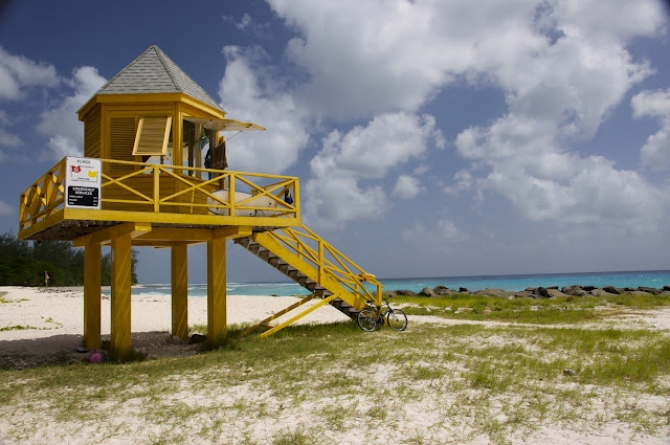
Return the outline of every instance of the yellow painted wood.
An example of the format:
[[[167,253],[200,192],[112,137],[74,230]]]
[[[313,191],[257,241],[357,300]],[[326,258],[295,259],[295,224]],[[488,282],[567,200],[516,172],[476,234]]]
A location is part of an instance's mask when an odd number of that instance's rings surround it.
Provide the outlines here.
[[[88,243],[84,249],[84,346],[89,349],[100,349],[101,345],[101,245],[96,243]]]
[[[189,228],[173,227],[155,227],[150,232],[137,236],[133,241],[163,241],[186,242],[205,242],[213,238],[212,230],[210,229]]]
[[[266,326],[269,322],[274,320],[287,313],[299,307],[316,298],[316,294],[313,294],[304,298],[290,306],[268,317],[257,324],[250,327],[243,331],[240,335],[244,336],[248,335],[256,330],[262,326]]]
[[[78,111],[79,120],[83,121],[89,112],[94,109],[97,105],[101,105],[103,109],[108,108],[112,109],[116,106],[139,108],[143,105],[150,105],[171,104],[180,103],[189,107],[192,113],[204,117],[209,116],[215,119],[223,119],[225,116],[225,112],[202,102],[183,93],[154,93],[150,94],[117,94],[95,95],[81,108]]]
[[[299,319],[303,317],[317,309],[323,306],[338,297],[340,295],[335,294],[323,299],[309,308],[286,321],[267,331],[259,335],[260,338],[265,338],[270,335],[290,325]]]
[[[152,230],[151,224],[143,223],[124,223],[94,232],[79,238],[77,238],[71,242],[74,247],[81,247],[91,243],[109,244],[116,237],[128,234],[131,239],[144,234]]]
[[[101,156],[100,148],[101,130],[101,111],[100,107],[97,107],[87,116],[84,122],[84,156],[89,157],[100,158]]]
[[[131,233],[126,233],[112,238],[111,247],[112,262],[111,263],[111,336],[110,347],[112,352],[117,354],[122,355],[130,351],[132,346],[131,341]]]
[[[208,341],[210,345],[214,345],[226,338],[227,325],[226,316],[226,240],[222,236],[208,241],[207,246],[207,308],[208,330]]]
[[[149,116],[140,118],[136,132],[132,155],[154,155],[163,156],[167,154],[168,144],[172,123],[172,116],[162,116],[158,117]]]
[[[350,292],[334,279],[326,274],[320,281],[318,270],[319,266],[310,264],[302,260],[295,254],[288,249],[275,239],[267,232],[253,234],[253,240],[258,243],[278,256],[292,267],[300,271],[313,281],[334,293],[339,294],[342,299],[352,306],[358,309],[364,307],[364,303],[355,295]]]
[[[251,236],[253,232],[253,226],[244,226],[236,225],[234,226],[227,226],[219,228],[214,230],[214,237],[218,238],[233,239],[244,237]]]
[[[135,157],[133,154],[133,147],[135,139],[136,129],[136,121],[135,117],[111,117],[109,125],[110,131],[109,150],[109,158],[113,160],[131,161],[135,161]],[[116,175],[121,175],[136,170],[136,166],[132,164],[112,163],[103,163],[103,172],[107,174]]]
[[[179,244],[171,247],[171,267],[172,301],[172,334],[184,340],[188,339],[188,278],[187,255],[187,244]]]
[[[53,211],[47,216],[38,222],[32,223],[28,225],[28,220],[24,220],[22,225],[16,237],[21,240],[30,239],[30,237],[60,222],[64,221],[65,217],[65,209],[61,208]]]

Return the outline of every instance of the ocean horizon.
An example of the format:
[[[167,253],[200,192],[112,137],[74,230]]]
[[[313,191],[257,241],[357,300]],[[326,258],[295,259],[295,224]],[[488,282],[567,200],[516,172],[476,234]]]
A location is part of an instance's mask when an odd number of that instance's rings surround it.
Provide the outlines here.
[[[670,270],[654,270],[652,271],[624,271],[536,274],[439,277],[379,278],[385,290],[396,290],[405,289],[418,292],[427,287],[445,286],[451,289],[466,288],[471,291],[492,288],[508,291],[521,291],[527,288],[546,287],[564,287],[573,285],[603,287],[610,286],[621,288],[634,288],[643,287],[662,288],[670,285]],[[264,282],[227,282],[227,290],[230,295],[259,296],[275,295],[280,296],[309,295],[310,291],[287,279],[286,281]],[[132,295],[171,295],[170,284],[159,283],[155,284],[140,284],[132,288]],[[205,297],[207,293],[207,284],[188,284],[188,295],[192,297]]]

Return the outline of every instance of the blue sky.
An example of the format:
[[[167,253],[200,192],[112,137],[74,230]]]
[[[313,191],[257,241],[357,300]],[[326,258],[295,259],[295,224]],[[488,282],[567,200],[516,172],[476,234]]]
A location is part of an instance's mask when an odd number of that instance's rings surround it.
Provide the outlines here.
[[[267,132],[240,135],[229,143],[229,169],[291,175],[300,177],[304,222],[361,266],[381,277],[447,276],[625,270],[670,269],[670,44],[668,10],[659,0],[481,0],[475,6],[468,0],[341,0],[335,1],[279,0],[170,2],[148,0],[106,3],[78,1],[4,2],[0,23],[0,233],[18,231],[18,195],[64,155],[81,155],[83,127],[75,112],[106,81],[154,43],[221,104],[230,117],[267,126]],[[230,243],[227,278],[232,281],[272,281],[281,275]],[[169,278],[169,252],[144,248],[140,250],[140,282],[166,282]],[[205,256],[203,247],[190,248],[190,281],[205,282]]]

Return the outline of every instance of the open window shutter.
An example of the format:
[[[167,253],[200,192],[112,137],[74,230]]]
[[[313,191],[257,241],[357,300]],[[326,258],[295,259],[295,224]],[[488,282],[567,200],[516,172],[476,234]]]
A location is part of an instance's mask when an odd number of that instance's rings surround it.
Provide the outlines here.
[[[162,116],[160,117],[146,117],[140,118],[134,142],[132,153],[134,155],[163,156],[167,154],[168,143],[171,129],[172,116]]]

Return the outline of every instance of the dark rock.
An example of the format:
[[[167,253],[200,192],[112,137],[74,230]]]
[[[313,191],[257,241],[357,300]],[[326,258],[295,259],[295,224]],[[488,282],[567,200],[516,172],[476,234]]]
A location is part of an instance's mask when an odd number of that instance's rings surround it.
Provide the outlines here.
[[[649,293],[655,295],[657,295],[661,293],[663,291],[660,289],[642,286],[641,286],[637,288],[639,289],[638,290]]]
[[[425,287],[420,291],[418,295],[420,296],[431,297],[435,295],[432,289],[427,287]]]
[[[538,287],[535,291],[535,293],[539,296],[543,298],[551,298],[551,295],[546,288],[542,287]]]
[[[625,292],[621,289],[613,286],[607,286],[602,289],[609,293],[619,295],[624,293]]]
[[[550,287],[552,288],[547,288],[547,290],[551,297],[557,298],[560,297],[566,297],[568,296],[556,288]]]
[[[462,287],[459,287],[459,291],[457,292],[462,293],[470,293],[470,290],[466,288]],[[669,288],[668,290],[670,290]]]
[[[610,295],[609,293],[604,290],[600,288],[597,288],[590,291],[590,295],[595,296],[605,296]]]
[[[396,296],[397,295],[404,296],[415,296],[418,294],[415,292],[410,290],[404,289],[399,289],[395,291]]]
[[[574,285],[572,286],[563,287],[560,291],[567,295],[578,296],[583,296],[587,294],[587,293],[581,286]]]
[[[441,286],[437,286],[432,289],[433,293],[437,295],[449,295],[451,291],[448,287],[439,285]]]
[[[670,291],[670,286],[668,285],[664,285],[663,288],[664,291]]]
[[[591,292],[593,290],[597,288],[594,286],[582,286],[582,289],[587,292]]]
[[[196,344],[205,343],[207,340],[207,336],[201,334],[195,333],[190,336],[189,340],[189,344]]]
[[[537,298],[537,295],[532,292],[533,291],[523,290],[525,291],[514,292],[512,295],[516,298]]]
[[[546,287],[546,289],[551,290],[557,290],[560,288],[557,286],[549,286],[551,287]]]
[[[487,288],[485,289],[479,290],[475,292],[475,294],[480,295],[484,295],[500,297],[506,297],[510,294],[508,292],[500,289]]]

